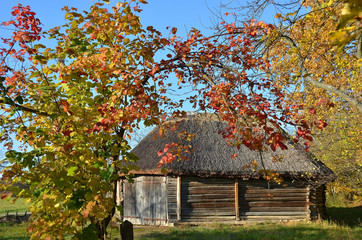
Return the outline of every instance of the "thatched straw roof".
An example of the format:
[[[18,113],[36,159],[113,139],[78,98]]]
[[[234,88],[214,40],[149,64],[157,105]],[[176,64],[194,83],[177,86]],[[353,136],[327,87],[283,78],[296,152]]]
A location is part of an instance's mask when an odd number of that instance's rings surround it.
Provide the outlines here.
[[[139,157],[137,164],[141,170],[137,173],[159,173],[161,170],[156,168],[162,156],[159,156],[158,151],[163,150],[166,144],[170,144],[174,142],[181,142],[185,145],[191,145],[194,150],[187,154],[188,160],[175,161],[170,164],[162,166],[167,169],[169,174],[177,174],[203,176],[255,177],[262,175],[259,170],[263,169],[263,164],[265,169],[272,170],[284,175],[299,176],[306,176],[311,175],[318,178],[327,177],[334,173],[321,162],[317,160],[300,145],[297,145],[290,141],[286,144],[289,150],[282,150],[262,152],[249,150],[247,147],[243,146],[239,149],[228,144],[219,132],[225,130],[226,124],[210,114],[194,114],[186,117],[179,121],[177,130],[171,131],[167,131],[164,138],[158,135],[159,127],[157,127],[140,142],[132,151],[135,154]],[[178,132],[188,132],[196,135],[190,142],[179,138]],[[252,167],[244,167],[255,161],[257,162],[257,167],[255,171]],[[275,160],[276,155],[283,158],[281,162]],[[237,154],[236,158],[232,159],[232,155]]]

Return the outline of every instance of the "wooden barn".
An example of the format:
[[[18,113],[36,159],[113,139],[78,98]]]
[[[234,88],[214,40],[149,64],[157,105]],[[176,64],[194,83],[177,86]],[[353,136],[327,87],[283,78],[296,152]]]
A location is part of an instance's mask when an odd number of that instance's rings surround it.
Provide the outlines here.
[[[135,224],[156,225],[170,225],[182,222],[198,223],[203,222],[221,222],[240,223],[244,221],[311,220],[326,217],[325,198],[325,183],[334,179],[333,172],[309,153],[304,150],[302,146],[296,145],[291,141],[287,144],[288,150],[262,153],[262,160],[259,152],[252,151],[243,146],[239,149],[229,146],[219,132],[225,129],[225,123],[219,121],[217,117],[209,114],[198,115],[194,114],[184,118],[179,122],[176,130],[166,132],[165,137],[157,137],[158,127],[148,135],[131,151],[139,157],[137,164],[140,170],[135,172],[134,182],[130,183],[124,179],[119,186],[119,202],[124,206],[123,219],[128,220]],[[157,165],[160,160],[159,151],[172,142],[182,142],[187,145],[192,145],[194,149],[188,155],[189,161],[176,161],[164,166],[167,170],[166,174],[157,169]],[[285,181],[281,184],[271,183],[265,180],[259,170],[263,164],[266,169],[274,170],[280,174]],[[188,132],[196,135],[190,142],[179,138],[179,132]],[[257,169],[247,167],[251,162],[258,163]],[[275,153],[283,157],[282,162],[275,160]],[[237,152],[237,158],[231,158]]]

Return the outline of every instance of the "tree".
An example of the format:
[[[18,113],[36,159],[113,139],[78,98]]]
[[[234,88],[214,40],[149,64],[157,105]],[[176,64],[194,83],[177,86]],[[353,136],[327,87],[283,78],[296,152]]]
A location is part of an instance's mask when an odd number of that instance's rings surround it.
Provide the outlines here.
[[[1,125],[2,131],[1,140],[8,149],[5,156],[11,164],[2,171],[3,189],[9,190],[17,196],[31,199],[32,222],[28,229],[34,239],[63,239],[67,235],[77,239],[105,239],[107,227],[117,208],[116,203],[117,181],[121,175],[131,177],[129,171],[136,168],[134,164],[137,159],[130,151],[129,142],[132,133],[142,124],[167,126],[167,118],[183,115],[183,107],[185,103],[191,104],[193,108],[218,113],[221,119],[228,122],[226,140],[237,147],[243,144],[255,151],[280,148],[285,149],[285,138],[280,132],[281,126],[288,125],[298,126],[299,131],[295,139],[311,140],[310,127],[321,123],[314,121],[310,123],[297,116],[299,105],[285,105],[283,92],[270,80],[251,73],[270,68],[269,62],[253,54],[255,45],[266,34],[270,34],[275,27],[261,22],[251,22],[238,29],[234,24],[222,23],[223,33],[208,37],[203,36],[200,31],[193,29],[185,40],[177,37],[177,28],[171,28],[170,38],[164,38],[153,26],[143,27],[137,14],[141,11],[138,3],[147,3],[143,0],[118,3],[109,10],[100,3],[95,3],[90,10],[80,13],[74,8],[64,7],[66,24],[45,32],[41,32],[40,21],[29,8],[18,5],[12,12],[15,19],[2,24],[15,28],[13,36],[3,40],[7,47],[0,49],[1,65],[0,71],[1,81],[0,87]],[[185,148],[174,143],[165,146],[166,157],[160,160],[160,164],[180,159]],[[175,89],[183,93],[184,87],[192,85],[193,92],[180,101],[172,100],[168,92]],[[44,36],[57,41],[57,45],[52,48],[37,43]],[[24,144],[24,150],[12,150],[12,133],[16,133],[16,139]],[[19,181],[31,185],[29,190],[17,188],[14,184]],[[159,60],[154,56],[161,53],[165,56]],[[176,75],[178,83],[171,78],[172,74]],[[265,178],[270,179],[269,172],[265,171]]]
[[[297,1],[263,1],[255,0],[249,5],[244,5],[235,11],[235,15],[239,18],[243,15],[238,11],[248,11],[252,8],[259,10],[254,13],[261,15],[262,11],[272,4],[277,9],[276,16],[279,22],[273,33],[261,41],[257,53],[270,61],[271,67],[264,73],[282,89],[287,102],[304,106],[300,111],[301,117],[310,121],[316,118],[323,119],[329,124],[322,133],[317,129],[312,129],[313,135],[316,140],[313,146],[314,153],[323,160],[340,176],[334,184],[342,192],[348,190],[351,194],[360,192],[361,184],[361,148],[362,140],[360,136],[361,128],[361,96],[362,88],[361,75],[362,71],[361,56],[362,43],[361,20],[361,1],[321,1],[317,0]],[[346,173],[350,174],[347,178]]]

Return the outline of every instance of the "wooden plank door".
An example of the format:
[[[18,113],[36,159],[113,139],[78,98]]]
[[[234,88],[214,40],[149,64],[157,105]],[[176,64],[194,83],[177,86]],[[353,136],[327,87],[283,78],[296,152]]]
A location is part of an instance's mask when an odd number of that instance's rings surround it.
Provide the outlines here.
[[[167,221],[167,208],[166,185],[166,177],[160,176],[141,176],[134,179],[134,183],[124,182],[124,220],[128,220],[135,224],[150,225],[165,225]]]

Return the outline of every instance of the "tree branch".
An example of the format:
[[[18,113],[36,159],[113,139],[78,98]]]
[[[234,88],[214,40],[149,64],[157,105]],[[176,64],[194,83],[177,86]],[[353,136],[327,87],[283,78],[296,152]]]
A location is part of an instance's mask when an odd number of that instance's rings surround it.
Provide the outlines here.
[[[14,103],[11,103],[13,104],[9,104],[11,105],[18,108],[19,109],[23,111],[33,113],[38,115],[47,116],[47,117],[51,116],[51,115],[45,112],[44,112],[30,108]],[[5,101],[1,99],[0,100],[0,104],[3,103],[8,104],[10,103],[5,103]]]
[[[293,40],[289,37],[284,35],[279,36],[286,41],[289,45],[297,50],[296,53],[298,56],[298,64],[301,74],[306,81],[315,86],[319,88],[321,88],[329,92],[333,93],[337,95],[348,102],[353,106],[356,107],[359,112],[362,113],[362,104],[357,98],[353,97],[350,96],[343,91],[331,85],[321,82],[317,81],[310,76],[308,75],[308,71],[304,66],[304,60],[301,54],[298,50],[297,46]]]

